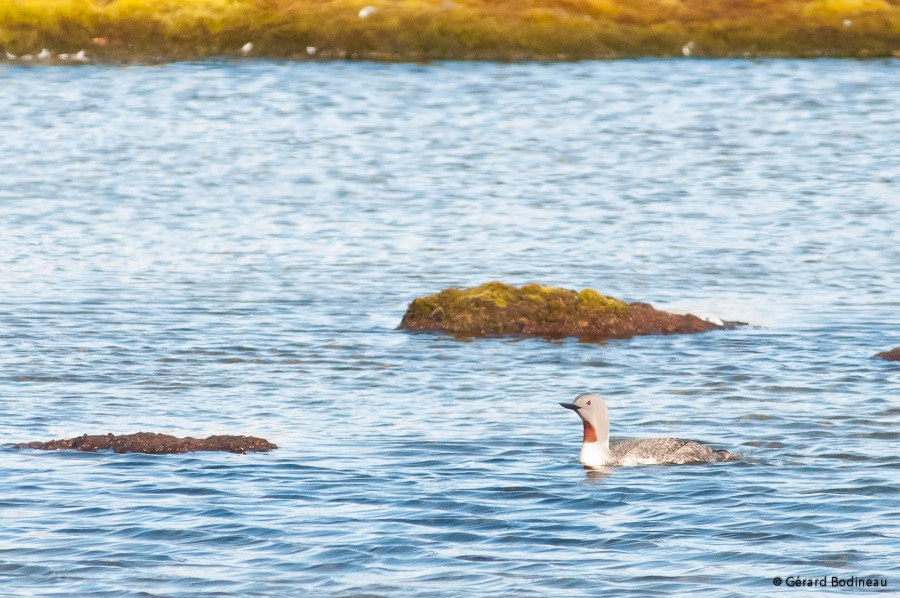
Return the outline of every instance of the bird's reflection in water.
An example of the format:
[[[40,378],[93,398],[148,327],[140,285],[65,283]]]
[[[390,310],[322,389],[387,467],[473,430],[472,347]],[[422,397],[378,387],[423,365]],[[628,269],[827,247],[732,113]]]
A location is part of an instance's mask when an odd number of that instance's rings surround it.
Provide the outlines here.
[[[585,481],[591,484],[602,484],[604,480],[611,475],[611,468],[593,468],[586,466],[584,468],[586,472],[587,479]]]

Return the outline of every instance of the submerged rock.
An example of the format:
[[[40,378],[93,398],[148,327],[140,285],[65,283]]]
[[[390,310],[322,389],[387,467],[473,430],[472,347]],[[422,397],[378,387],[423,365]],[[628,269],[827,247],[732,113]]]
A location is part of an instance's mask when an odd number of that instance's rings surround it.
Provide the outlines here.
[[[879,353],[873,357],[889,361],[900,361],[900,347],[897,347],[892,350]]]
[[[110,449],[117,453],[134,452],[152,454],[178,454],[199,451],[220,451],[243,454],[249,451],[264,452],[277,448],[275,444],[261,438],[249,436],[215,435],[200,439],[190,437],[182,438],[157,433],[139,432],[134,434],[118,435],[111,434],[101,435],[84,435],[74,438],[53,440],[45,442],[38,441],[13,445],[17,448],[27,448],[45,450],[63,450],[67,449],[92,452],[97,450]]]
[[[605,296],[591,289],[579,291],[535,284],[517,287],[498,282],[492,282],[469,289],[449,288],[435,294],[415,299],[409,305],[398,328],[407,330],[438,331],[463,336],[532,336],[553,338],[574,337],[590,341],[612,338],[627,338],[637,335],[693,333],[730,328],[743,324],[739,322],[711,322],[690,314],[681,315],[660,311],[645,303],[629,303]]]

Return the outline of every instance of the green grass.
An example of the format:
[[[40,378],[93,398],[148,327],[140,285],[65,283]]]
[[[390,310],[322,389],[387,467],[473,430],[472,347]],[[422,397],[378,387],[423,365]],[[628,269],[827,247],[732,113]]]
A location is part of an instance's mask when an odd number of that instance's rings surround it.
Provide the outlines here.
[[[648,56],[681,56],[684,45],[692,41],[692,56],[900,56],[900,0],[338,0],[0,0],[0,47],[15,54],[34,53],[45,47],[56,53],[86,49],[91,56],[102,61],[159,61],[239,55],[242,44],[253,41],[252,57],[310,58],[306,47],[316,47],[314,58],[350,58],[387,60],[472,59],[573,59]],[[379,10],[364,20],[358,16],[360,9],[370,4]]]

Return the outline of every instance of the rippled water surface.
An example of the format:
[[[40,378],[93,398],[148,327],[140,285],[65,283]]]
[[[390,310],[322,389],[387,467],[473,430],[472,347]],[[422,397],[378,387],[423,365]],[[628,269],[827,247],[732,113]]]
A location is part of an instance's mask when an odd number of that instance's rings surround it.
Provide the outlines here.
[[[196,436],[217,433],[262,435],[282,447],[269,454],[118,455],[0,450],[0,594],[123,595],[506,595],[749,596],[820,591],[773,587],[773,576],[879,576],[899,588],[900,367],[870,357],[900,344],[900,112],[896,109],[900,61],[625,61],[575,64],[186,64],[160,67],[0,68],[0,442],[143,430]],[[496,279],[583,287],[677,311],[751,322],[746,329],[689,336],[645,337],[599,344],[498,339],[469,341],[395,331],[407,303],[417,295]],[[581,425],[557,404],[587,389],[602,392],[611,406],[613,438],[670,435],[696,439],[743,453],[740,463],[699,466],[619,468],[590,478],[577,462]]]

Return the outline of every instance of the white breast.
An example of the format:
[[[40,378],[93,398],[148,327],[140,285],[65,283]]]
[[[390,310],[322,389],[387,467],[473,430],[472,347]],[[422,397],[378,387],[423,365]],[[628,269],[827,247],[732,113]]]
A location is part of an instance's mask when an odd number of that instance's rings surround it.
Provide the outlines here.
[[[598,442],[584,442],[581,449],[579,461],[583,464],[592,467],[602,467],[612,463],[612,457],[608,445],[602,445]]]

